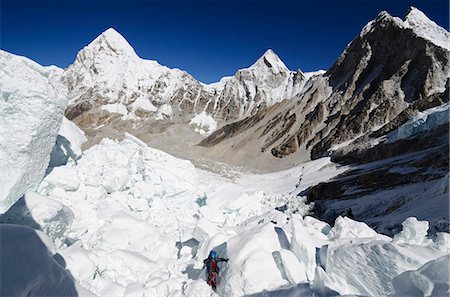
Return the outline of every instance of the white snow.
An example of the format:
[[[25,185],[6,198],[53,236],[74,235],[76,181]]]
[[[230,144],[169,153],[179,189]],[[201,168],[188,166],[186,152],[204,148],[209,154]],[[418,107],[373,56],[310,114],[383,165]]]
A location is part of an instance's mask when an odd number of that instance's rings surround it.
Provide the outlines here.
[[[63,267],[59,265],[56,258],[52,257],[51,250],[47,246],[51,241],[43,232],[26,227],[14,225],[0,224],[0,233],[1,239],[0,244],[2,255],[2,262],[0,266],[1,273],[0,296],[96,296],[82,287],[72,279],[70,275]]]
[[[48,167],[51,168],[62,165],[65,165],[70,159],[76,162],[82,155],[82,151],[81,146],[87,139],[83,131],[75,124],[69,120],[65,117],[63,117],[63,121],[57,136],[56,143],[52,150],[50,159]]]
[[[325,72],[326,74],[326,70],[316,70],[318,71],[302,72],[302,73],[306,80],[307,81],[311,78],[315,76],[319,76],[324,74]]]
[[[2,173],[0,186],[6,197],[0,206],[2,213],[23,194],[23,198],[1,218],[43,230],[0,224],[2,258],[0,286],[0,295],[27,296],[73,295],[92,296],[90,292],[102,296],[237,296],[257,294],[264,296],[333,296],[341,294],[372,296],[436,296],[448,294],[449,287],[450,233],[440,232],[432,241],[428,236],[429,222],[417,220],[424,213],[443,214],[448,203],[448,178],[416,184],[407,189],[395,189],[399,197],[408,197],[404,213],[385,217],[397,221],[402,217],[403,230],[392,238],[378,233],[364,223],[340,216],[333,226],[309,216],[313,204],[307,204],[305,193],[310,186],[330,179],[349,168],[331,163],[329,158],[319,159],[285,171],[263,174],[251,174],[225,167],[221,175],[195,168],[191,162],[179,159],[152,148],[128,133],[121,142],[106,139],[82,153],[81,146],[86,138],[77,126],[63,117],[66,102],[59,78],[63,76],[66,82],[79,79],[71,101],[76,102],[83,89],[97,86],[108,102],[102,109],[134,119],[138,110],[154,113],[156,119],[172,118],[174,112],[169,101],[187,81],[194,87],[197,82],[184,72],[162,66],[155,62],[140,59],[125,39],[113,29],[108,29],[78,54],[76,62],[64,73],[58,67],[42,67],[27,59],[0,52],[0,91],[1,97],[0,140]],[[308,79],[324,72],[306,73],[290,71],[272,50],[268,50],[256,63],[217,83],[205,87],[224,96],[233,91],[248,96],[248,104],[240,110],[241,115],[248,113],[257,103],[255,98],[263,94],[267,105],[294,96]],[[422,112],[399,129],[396,137],[407,137],[447,122],[448,104]],[[404,22],[394,17],[395,22],[438,44],[448,40],[448,33],[444,33],[418,11],[413,9]],[[230,262],[220,264],[220,284],[215,294],[206,283],[203,261],[213,248]],[[376,210],[396,201],[387,201],[385,191],[341,203],[355,203],[354,211]],[[189,122],[199,133],[210,134],[218,127],[212,115],[202,111]],[[413,206],[426,193],[427,201],[420,210]],[[397,166],[391,172],[404,173],[412,168]],[[362,36],[373,29],[373,21],[363,29]],[[151,100],[142,90],[155,95]],[[52,148],[50,166],[44,179]],[[381,13],[379,18],[391,17],[386,13]]]
[[[273,50],[269,49],[253,64],[247,68],[239,69],[234,76],[228,76],[224,77],[218,82],[204,86],[211,93],[217,95],[214,105],[215,108],[221,105],[221,101],[227,101],[234,97],[241,98],[241,102],[237,102],[235,98],[235,103],[239,108],[239,117],[242,118],[251,115],[258,106],[263,103],[267,106],[270,106],[285,99],[290,99],[300,92],[310,78],[325,73],[322,70],[304,73],[300,70],[296,71],[289,70],[279,57],[275,54]]]
[[[433,242],[424,238],[429,225],[411,219],[405,220],[403,232],[394,239],[377,233],[363,223],[339,217],[332,228],[327,224],[306,215],[311,207],[297,194],[312,184],[331,178],[346,168],[334,168],[328,158],[314,161],[285,171],[267,174],[246,174],[234,172],[235,176],[226,178],[213,173],[197,169],[188,161],[181,160],[149,147],[131,135],[127,135],[124,141],[118,142],[107,139],[85,151],[77,163],[70,161],[67,165],[54,168],[39,186],[38,194],[28,193],[25,198],[32,217],[50,234],[68,269],[80,285],[101,296],[111,294],[118,296],[137,294],[144,296],[189,296],[197,294],[204,296],[217,296],[206,284],[203,262],[212,248],[222,257],[229,258],[229,263],[221,263],[221,282],[216,293],[222,296],[239,296],[267,291],[310,296],[336,292],[340,294],[356,294],[376,296],[394,293],[392,279],[405,271],[418,269],[424,264],[448,253],[449,234],[443,233]],[[284,212],[276,211],[276,207],[284,208]]]
[[[68,231],[74,218],[73,212],[67,207],[56,201],[33,192],[27,192],[24,197],[25,203],[33,219],[40,225],[42,229],[53,241],[58,248],[63,245],[62,239],[64,239],[66,231]]]
[[[418,241],[397,240],[378,234],[364,224],[340,217],[332,229],[326,224],[310,217],[303,218],[302,213],[309,207],[297,205],[297,209],[305,209],[298,213],[282,213],[274,210],[274,206],[280,206],[296,197],[286,194],[298,190],[294,186],[300,176],[305,184],[312,182],[305,173],[312,168],[325,172],[330,169],[325,160],[315,161],[302,167],[282,172],[263,175],[241,175],[231,181],[214,174],[196,169],[191,164],[150,148],[130,135],[120,143],[106,140],[86,151],[77,164],[71,162],[55,169],[46,177],[39,190],[42,195],[26,194],[36,202],[27,204],[32,214],[45,230],[58,230],[55,226],[64,227],[64,232],[55,232],[59,251],[72,275],[80,285],[101,296],[108,294],[125,297],[130,291],[145,296],[165,295],[174,296],[198,294],[214,296],[213,292],[205,285],[202,261],[213,247],[220,256],[230,258],[229,264],[221,264],[222,282],[218,289],[219,295],[234,296],[280,290],[305,294],[334,291],[343,294],[358,294],[377,295],[394,293],[390,282],[394,277],[408,270],[417,269],[423,264],[447,253],[445,236],[440,236],[436,243],[417,246]],[[69,209],[73,214],[73,223],[64,223],[60,219],[71,216],[65,215],[56,219],[45,220],[52,212],[56,214],[61,207]],[[422,224],[411,219],[405,222],[401,237]],[[68,247],[63,244],[64,239],[75,243]],[[197,240],[190,245],[184,245],[192,238]],[[422,232],[413,238],[424,237]],[[318,178],[311,175],[312,181]]]
[[[450,255],[446,255],[435,260],[428,262],[418,269],[411,271],[407,271],[397,276],[393,280],[393,284],[396,295],[403,296],[447,296],[450,291]]]
[[[249,69],[258,69],[263,67],[265,68],[267,67],[272,68],[271,70],[276,73],[285,71],[288,69],[284,63],[281,60],[274,52],[273,50],[269,49],[254,63],[254,64],[249,67]]]
[[[81,146],[87,139],[84,132],[75,124],[71,121],[69,120],[65,117],[63,117],[63,121],[60,129],[58,133],[58,135],[60,135],[66,138],[70,143],[72,149],[75,154],[80,155],[81,155]]]
[[[155,118],[155,119],[159,120],[167,118],[170,118],[173,112],[173,110],[170,104],[162,104],[158,109],[157,114]]]
[[[217,128],[217,124],[213,117],[209,115],[204,111],[203,112],[197,115],[193,118],[191,120],[189,123],[190,126],[194,126],[195,127],[195,131],[203,135],[208,135],[215,131]],[[203,131],[203,133],[200,132]]]
[[[15,205],[8,214],[11,220],[25,224],[33,222],[48,235],[25,228],[26,232],[13,228],[18,237],[5,242],[8,253],[21,257],[36,267],[28,272],[18,268],[11,276],[18,278],[8,282],[4,281],[10,274],[2,272],[2,294],[53,295],[65,289],[65,294],[89,295],[89,291],[100,296],[217,296],[206,284],[203,262],[212,248],[231,261],[221,264],[220,283],[217,293],[223,296],[237,296],[268,293],[297,296],[320,296],[343,294],[377,296],[393,294],[428,294],[445,292],[449,284],[445,268],[450,250],[450,233],[438,233],[434,241],[426,237],[429,224],[412,217],[403,221],[403,230],[392,239],[376,232],[364,223],[354,221],[346,217],[337,217],[333,227],[307,215],[313,206],[306,203],[305,192],[310,186],[330,179],[349,168],[332,165],[329,158],[319,159],[285,171],[266,174],[251,174],[228,170],[228,178],[198,169],[189,162],[148,147],[130,134],[121,142],[106,139],[82,153],[80,148],[86,137],[74,124],[62,118],[63,126],[54,126],[53,144],[57,133],[68,142],[57,142],[55,147],[63,150],[64,161],[52,167],[37,189],[25,193],[22,205]],[[138,109],[155,113],[158,118],[171,117],[173,110],[169,104],[163,104],[157,109],[145,97],[137,97],[129,113],[123,103],[106,104],[106,110],[124,115],[133,113]],[[191,124],[206,132],[213,131],[217,125],[211,116],[203,112],[192,119]],[[434,182],[428,193],[443,196],[448,186],[448,176],[442,181]],[[112,45],[129,56],[134,55],[119,40],[108,42],[100,41],[101,46]],[[265,61],[272,65],[271,71],[282,71],[283,67],[269,51]],[[442,109],[425,111],[430,120]],[[48,282],[36,279],[36,275],[47,275]],[[29,244],[31,235],[40,247]],[[15,246],[34,250],[24,253]],[[408,169],[401,167],[392,169],[398,173]],[[26,287],[30,280],[36,287]],[[66,272],[58,263],[65,263]],[[55,77],[60,73],[54,68]],[[385,203],[381,196],[379,203]]]
[[[105,110],[111,113],[116,113],[121,114],[125,116],[128,114],[128,110],[127,110],[126,106],[120,103],[114,103],[110,104],[102,105],[100,109]]]
[[[327,249],[326,274],[333,280],[341,284],[333,289],[337,291],[341,294],[350,294],[368,296],[378,296],[387,295],[393,293],[392,279],[405,271],[416,269],[427,262],[440,256],[445,255],[436,249],[418,246],[404,245],[398,245],[382,240],[354,239],[346,243],[339,242],[330,244]]]
[[[439,126],[449,122],[449,116],[450,106],[449,102],[439,106],[428,109],[422,112],[418,112],[415,116],[392,132],[387,135],[386,143],[394,142],[401,139],[405,139],[413,136],[419,133],[431,130],[436,128]]]
[[[445,49],[450,50],[450,36],[449,32],[445,29],[441,27],[431,20],[421,11],[415,7],[411,7],[410,10],[405,19],[405,24],[410,28],[419,36],[429,40],[435,44]]]
[[[44,176],[50,157],[50,153],[55,143],[62,120],[67,101],[66,97],[55,88],[47,76],[48,70],[29,59],[0,51],[0,165],[1,169],[0,188],[0,213],[3,213],[29,189],[35,189]]]
[[[217,82],[212,83],[208,84],[205,85],[206,88],[211,90],[213,91],[215,90],[220,92],[221,91],[224,89],[227,82],[228,81],[233,79],[233,76],[224,76]]]
[[[371,237],[364,235],[349,241],[336,240],[329,245],[326,250],[325,269],[327,276],[341,285],[330,288],[337,291],[341,294],[351,294],[377,296],[386,295],[394,293],[392,279],[404,271],[417,269],[422,265],[429,261],[445,255],[445,251],[440,250],[433,245],[431,240],[425,238],[428,230],[428,222],[421,222],[414,218],[408,218],[403,224],[403,229],[401,233],[395,236],[391,243],[390,238],[379,234]]]
[[[141,109],[148,112],[156,112],[158,109],[152,104],[150,100],[144,97],[138,97],[131,105],[134,110],[136,110]]]
[[[306,272],[307,277],[311,282],[314,278],[316,263],[316,253],[314,243],[308,231],[304,225],[304,221],[300,218],[294,216],[291,220],[292,228],[292,233],[291,248],[293,252],[301,264],[302,263],[304,265]]]
[[[379,234],[368,226],[368,225],[362,222],[358,222],[346,217],[339,216],[335,221],[334,227],[329,231],[328,236],[330,240],[346,239],[357,238],[377,238],[389,241],[389,237]],[[428,230],[428,225],[426,230]]]
[[[413,245],[431,245],[432,241],[426,238],[428,232],[429,226],[428,221],[419,221],[414,217],[410,217],[405,220],[402,224],[403,228],[402,231],[394,236],[393,241],[397,243],[405,243]]]
[[[85,139],[84,135],[72,122],[62,118],[62,128],[54,127],[54,139],[58,132],[68,143],[58,142],[55,147],[64,151],[65,160],[51,169],[35,191],[26,191],[22,205],[15,205],[8,214],[10,220],[25,224],[34,223],[50,237],[35,232],[42,248],[27,243],[30,236],[21,236],[7,243],[8,251],[26,259],[21,249],[13,250],[12,246],[31,247],[34,251],[29,262],[37,261],[35,269],[28,272],[17,270],[24,277],[10,282],[1,291],[27,295],[29,288],[24,284],[38,275],[48,275],[49,282],[36,281],[31,293],[52,295],[64,290],[88,296],[91,292],[100,296],[237,296],[268,293],[297,296],[321,296],[344,294],[376,296],[414,292],[440,292],[449,285],[444,278],[434,277],[436,271],[445,276],[444,265],[450,250],[450,233],[439,233],[434,241],[426,237],[429,223],[408,217],[403,223],[403,230],[392,239],[376,232],[364,223],[354,221],[346,217],[337,217],[333,227],[308,215],[313,205],[306,203],[305,190],[311,186],[329,179],[349,169],[331,163],[329,158],[319,159],[288,170],[266,174],[251,174],[225,168],[226,177],[196,168],[189,162],[148,147],[130,134],[121,142],[106,139],[82,153],[80,148]],[[216,294],[206,285],[203,261],[212,249],[230,261],[221,264],[220,283]],[[173,110],[169,104],[163,104],[156,111],[149,101],[142,97],[137,99],[129,115],[139,108],[156,113],[157,117],[171,117]],[[203,113],[192,119],[192,124],[208,132],[215,124],[209,114]],[[448,176],[441,181],[434,181],[427,193],[442,197],[448,190]],[[106,105],[110,111],[125,114],[125,104]],[[402,167],[393,169],[399,173],[406,169]],[[8,274],[2,272],[2,283]],[[58,263],[65,263],[66,272]],[[59,285],[49,287],[55,280]],[[379,203],[386,204],[381,196]],[[74,279],[67,278],[69,271]]]
[[[77,55],[76,60],[64,71],[63,81],[73,88],[70,92],[70,104],[78,104],[87,90],[95,90],[95,95],[102,98],[102,104],[118,104],[120,105],[106,107],[114,112],[127,114],[121,105],[127,106],[137,100],[136,107],[147,109],[154,109],[141,98],[151,98],[152,103],[160,105],[169,102],[182,87],[189,86],[196,87],[201,85],[194,78],[185,72],[178,69],[171,69],[161,65],[157,61],[141,59],[123,36],[113,29],[109,28],[81,50]]]

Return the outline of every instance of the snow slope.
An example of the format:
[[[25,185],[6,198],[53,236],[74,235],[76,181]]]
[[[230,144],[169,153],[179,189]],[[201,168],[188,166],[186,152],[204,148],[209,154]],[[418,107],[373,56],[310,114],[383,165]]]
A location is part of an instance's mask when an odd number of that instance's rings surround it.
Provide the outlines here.
[[[450,259],[450,255],[446,255],[435,260],[429,262],[425,264],[417,270],[407,271],[394,278],[393,283],[396,294],[400,295],[415,296],[444,296],[448,295],[450,288],[449,280],[450,278],[449,267]]]
[[[410,28],[419,36],[429,40],[435,44],[443,48],[448,50],[450,47],[450,35],[447,30],[441,27],[431,20],[421,11],[415,7],[411,7],[405,19],[405,24]]]
[[[186,72],[178,69],[173,69],[160,65],[157,61],[141,59],[124,37],[111,27],[78,52],[75,61],[61,75],[69,96],[69,105],[65,116],[72,120],[77,118],[78,123],[96,128],[94,118],[102,118],[102,110],[114,114],[120,114],[123,121],[130,121],[137,124],[150,120],[157,121],[171,118],[172,113],[167,114],[168,109],[178,111],[177,115],[187,124],[192,116],[207,112],[216,122],[221,121],[237,120],[256,113],[260,109],[285,99],[289,99],[298,94],[310,77],[324,73],[320,72],[303,73],[299,71],[291,71],[272,50],[268,50],[250,67],[238,70],[233,76],[223,78],[217,83],[207,85],[198,81]]]
[[[2,239],[0,243],[2,254],[2,264],[0,267],[1,274],[0,291],[0,296],[95,296],[75,282],[67,271],[57,262],[57,258],[53,255],[55,251],[50,239],[42,232],[26,227],[14,225],[0,224],[0,235]]]
[[[428,109],[422,112],[418,112],[415,116],[392,132],[387,135],[386,143],[393,142],[401,139],[405,139],[413,136],[421,132],[433,130],[439,126],[449,122],[449,114],[450,104],[446,103],[440,106]]]
[[[300,196],[309,185],[329,179],[346,169],[333,166],[328,159],[321,159],[281,172],[259,175],[234,172],[229,178],[195,168],[189,161],[180,160],[160,151],[148,147],[133,136],[128,135],[121,143],[107,139],[85,151],[78,161],[69,160],[68,164],[53,169],[40,185],[37,193],[28,193],[25,197],[30,214],[51,237],[71,274],[77,283],[97,295],[124,296],[132,295],[151,296],[238,296],[268,292],[307,296],[326,296],[326,292],[375,296],[395,294],[392,279],[406,271],[419,269],[423,264],[450,253],[450,235],[442,232],[434,242],[425,238],[429,224],[412,219],[404,223],[404,231],[394,239],[378,234],[366,225],[347,218],[339,218],[334,227],[308,216],[311,206]],[[206,284],[203,260],[212,248],[231,261],[221,265],[221,283],[216,294]],[[438,261],[438,269],[443,269]]]
[[[233,102],[232,106],[238,107],[238,119],[252,115],[260,108],[270,106],[285,99],[290,99],[299,93],[310,78],[317,75],[322,75],[325,71],[320,71],[304,73],[300,70],[296,71],[291,71],[287,67],[273,50],[269,49],[253,64],[247,68],[239,69],[234,76],[226,77],[222,78],[219,82],[213,83],[205,86],[219,97],[215,99],[214,106],[220,107],[229,102]]]
[[[75,161],[82,155],[82,151],[81,147],[83,143],[87,141],[85,134],[78,126],[69,120],[65,117],[63,117],[63,121],[57,136],[56,143],[53,148],[51,154],[49,163],[47,171],[48,171],[54,167],[64,165],[71,159]]]
[[[49,77],[54,69],[45,68],[26,58],[0,51],[0,95],[2,99],[0,103],[0,164],[1,168],[0,189],[0,213],[3,213],[29,189],[35,189],[43,178],[50,159],[50,153],[55,143],[58,132],[60,128],[67,102],[65,94],[60,92]]]
[[[206,112],[203,112],[193,117],[189,123],[190,126],[194,126],[195,127],[195,131],[202,135],[208,135],[215,131],[217,128],[217,124],[213,117],[210,115],[206,114]]]

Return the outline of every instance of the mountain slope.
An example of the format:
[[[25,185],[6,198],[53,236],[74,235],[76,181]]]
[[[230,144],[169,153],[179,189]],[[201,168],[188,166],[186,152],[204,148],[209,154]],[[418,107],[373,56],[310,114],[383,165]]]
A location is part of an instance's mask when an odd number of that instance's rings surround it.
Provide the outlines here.
[[[412,25],[415,16],[419,14],[413,7],[404,22],[398,18],[390,16],[387,12],[381,12],[376,19],[368,23],[344,51],[334,65],[323,76],[310,79],[301,93],[289,101],[284,101],[252,117],[222,128],[200,143],[221,152],[229,150],[244,152],[243,160],[264,158],[265,162],[274,162],[272,156],[289,159],[286,163],[290,164],[292,160],[303,161],[329,155],[330,150],[339,145],[344,146],[359,138],[358,143],[366,145],[373,139],[394,130],[418,112],[448,102],[448,80],[449,76],[448,49],[435,45],[425,32],[441,32],[446,30],[429,21],[425,25],[417,21]],[[242,161],[236,158],[236,162]]]
[[[273,51],[269,50],[249,68],[238,70],[234,76],[225,78],[218,83],[207,85],[201,83],[184,71],[163,66],[154,61],[141,59],[125,39],[115,29],[109,28],[79,52],[75,61],[64,73],[63,81],[67,86],[70,100],[66,115],[86,130],[106,125],[121,133],[128,130],[130,125],[134,127],[145,127],[154,124],[164,129],[174,123],[188,124],[192,118],[202,113],[212,116],[216,123],[221,124],[252,115],[259,110],[290,97],[299,92],[310,75],[298,71],[294,72],[290,71]]]
[[[208,98],[208,94],[201,94],[203,86],[187,73],[177,69],[170,69],[159,64],[155,61],[140,59],[133,49],[119,33],[113,29],[108,29],[78,53],[76,60],[65,72],[64,80],[68,87],[70,100],[69,107],[66,114],[70,120],[93,108],[98,108],[107,104],[119,104],[129,108],[131,112],[139,111],[143,112],[151,110],[140,105],[132,105],[143,97],[158,108],[168,102],[181,103],[186,95],[191,101],[197,97]]]
[[[209,85],[218,96],[217,103],[220,106],[227,106],[235,107],[238,111],[230,111],[231,116],[237,113],[239,118],[253,115],[256,111],[272,105],[277,102],[290,98],[299,93],[306,82],[307,76],[299,70],[295,72],[289,70],[277,55],[273,51],[269,49],[252,65],[248,68],[238,70],[233,77],[227,77],[223,79],[218,83]]]

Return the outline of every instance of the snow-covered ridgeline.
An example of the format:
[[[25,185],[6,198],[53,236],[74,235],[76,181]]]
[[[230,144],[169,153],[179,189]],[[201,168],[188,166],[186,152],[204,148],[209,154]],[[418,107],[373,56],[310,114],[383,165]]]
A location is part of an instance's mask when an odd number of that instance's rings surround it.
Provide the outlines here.
[[[184,71],[163,66],[156,61],[142,59],[135,52],[127,40],[111,27],[101,34],[79,52],[75,61],[62,75],[64,82],[67,86],[70,100],[67,115],[72,119],[84,112],[97,107],[108,112],[122,114],[122,119],[135,121],[154,116],[156,120],[164,119],[152,106],[168,105],[173,109],[179,109],[186,113],[198,114],[207,110],[209,114],[215,117],[235,120],[255,113],[258,108],[269,106],[284,99],[289,99],[298,94],[310,77],[322,74],[322,71],[306,73],[289,70],[276,54],[272,50],[268,50],[250,67],[238,70],[234,76],[226,77],[216,83],[207,85],[200,82]]]
[[[422,38],[426,39],[430,41],[436,45],[448,50],[450,46],[450,34],[446,29],[441,27],[433,21],[428,18],[423,12],[418,9],[411,6],[404,20],[397,17],[391,17],[386,11],[382,11],[375,20],[370,21],[367,25],[364,26],[360,34],[360,38],[361,37],[372,31],[377,23],[386,19],[393,21],[398,27],[406,29],[410,29],[418,36]]]
[[[428,18],[424,13],[415,7],[411,7],[405,19],[404,23],[407,27],[413,29],[414,33],[421,37],[429,40],[435,44],[443,48],[448,50],[450,47],[450,36],[449,32],[445,29],[441,27],[433,21]]]
[[[270,106],[285,99],[289,99],[300,93],[308,80],[314,76],[321,75],[326,72],[322,70],[312,72],[290,71],[284,63],[273,50],[268,49],[256,62],[247,68],[239,69],[234,76],[224,77],[218,82],[207,85],[205,87],[218,96],[215,105],[221,105],[221,102],[229,100],[234,97],[234,100],[239,99],[235,103],[239,107],[239,118],[245,117],[254,113],[254,110],[260,106]],[[244,102],[238,102],[244,98]]]

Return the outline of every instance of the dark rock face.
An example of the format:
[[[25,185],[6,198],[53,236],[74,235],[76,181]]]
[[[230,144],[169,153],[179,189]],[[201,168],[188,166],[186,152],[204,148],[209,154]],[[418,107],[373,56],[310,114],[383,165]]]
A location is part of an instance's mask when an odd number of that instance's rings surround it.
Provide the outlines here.
[[[348,147],[338,150],[331,155],[331,160],[334,162],[343,164],[366,163],[389,158],[407,153],[411,153],[439,146],[444,146],[449,144],[448,129],[448,125],[445,124],[431,131],[424,132],[419,134],[415,137],[406,139],[401,139],[392,143],[382,143],[370,148],[348,146]]]
[[[72,120],[83,113],[90,110],[93,107],[91,103],[84,101],[85,102],[81,102],[73,106],[68,107],[65,112],[65,116],[70,120]]]
[[[401,230],[401,222],[409,216],[413,216],[430,221],[431,234],[448,230],[448,166],[449,162],[448,127],[440,127],[440,137],[447,138],[446,143],[422,150],[417,151],[413,154],[406,154],[384,161],[377,161],[360,165],[356,165],[350,170],[327,182],[318,184],[307,190],[308,201],[314,202],[314,215],[318,218],[332,224],[338,215],[345,215],[349,207],[353,208],[354,218],[367,223],[377,231],[388,235],[392,235]],[[442,212],[436,215],[425,210],[433,205],[439,201]],[[413,141],[421,141],[425,134],[417,137]]]

